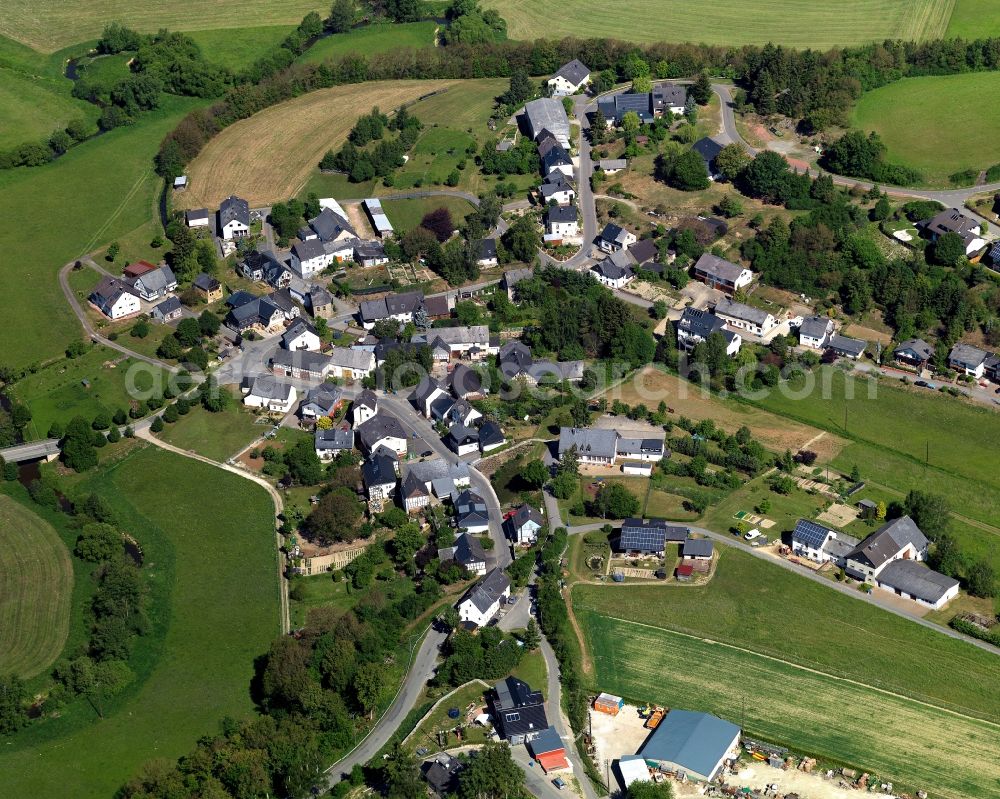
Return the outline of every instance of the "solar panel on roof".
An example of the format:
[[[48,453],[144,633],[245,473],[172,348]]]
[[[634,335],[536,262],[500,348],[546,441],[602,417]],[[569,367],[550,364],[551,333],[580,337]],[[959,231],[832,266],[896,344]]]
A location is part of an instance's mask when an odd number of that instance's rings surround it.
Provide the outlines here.
[[[794,539],[813,549],[817,549],[822,547],[830,531],[826,528],[813,522],[805,520],[799,520],[796,525],[793,535]]]

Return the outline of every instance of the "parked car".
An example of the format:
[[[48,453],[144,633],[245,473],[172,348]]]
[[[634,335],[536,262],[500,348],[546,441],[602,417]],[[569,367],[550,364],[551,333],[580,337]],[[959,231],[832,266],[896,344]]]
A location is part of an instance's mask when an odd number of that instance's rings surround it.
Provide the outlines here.
[[[755,528],[748,531],[744,536],[745,541],[752,541],[761,536],[763,534],[759,529]]]
[[[554,779],[553,778],[552,783],[557,789],[561,790],[566,787],[565,781],[558,777]]]

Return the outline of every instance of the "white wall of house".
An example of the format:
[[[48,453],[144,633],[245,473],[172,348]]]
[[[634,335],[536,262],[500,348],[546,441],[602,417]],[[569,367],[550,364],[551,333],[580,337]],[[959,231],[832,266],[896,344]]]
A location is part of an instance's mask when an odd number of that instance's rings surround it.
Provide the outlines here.
[[[480,626],[485,626],[496,614],[499,610],[503,601],[509,596],[509,587],[499,599],[482,613],[471,600],[462,601],[458,606],[459,616],[461,621],[468,621]]]
[[[983,363],[979,364],[976,368],[969,368],[964,365],[954,361],[949,361],[949,366],[953,369],[967,376],[971,376],[978,380],[983,378],[985,373],[985,364]]]
[[[399,457],[405,456],[407,452],[407,443],[406,439],[387,436],[375,442],[371,449],[372,451],[377,450],[379,446],[383,446],[392,451]]]
[[[576,220],[571,222],[549,222],[547,225],[547,234],[567,238],[579,236],[579,225]]]
[[[222,237],[226,240],[231,240],[249,235],[249,227],[238,220],[231,220],[222,227]]]
[[[917,603],[922,606],[935,610],[939,610],[944,606],[959,593],[959,586],[956,585],[946,591],[937,602],[930,602],[926,600],[898,590],[892,586],[876,579],[876,584],[878,587],[891,592],[897,596],[908,599]]]
[[[138,297],[128,293],[122,293],[115,302],[115,303],[105,310],[106,315],[113,320],[119,319],[137,313],[141,310],[141,305]]]
[[[552,97],[558,97],[571,95],[576,93],[581,88],[589,83],[590,75],[580,84],[574,84],[562,75],[551,77],[547,82]]]
[[[536,543],[540,526],[534,521],[530,519],[515,531],[517,538],[517,543],[528,545]]]
[[[375,501],[387,499],[393,495],[396,487],[395,483],[384,484],[369,486],[367,490],[369,500]]]
[[[777,325],[776,320],[772,315],[768,314],[762,324],[740,318],[716,311],[716,315],[725,320],[730,327],[741,330],[745,330],[759,336],[765,335]]]
[[[376,410],[365,406],[354,406],[352,410],[352,416],[353,428],[355,429],[365,422],[372,418],[376,415]]]
[[[293,351],[304,350],[318,352],[321,348],[321,341],[318,335],[307,329],[304,329],[295,337],[285,342],[286,348]]]
[[[635,278],[634,274],[630,275],[624,275],[618,278],[609,278],[597,272],[592,272],[599,282],[608,287],[614,289],[621,289]]]
[[[264,408],[272,412],[279,413],[287,413],[294,405],[297,397],[296,390],[292,386],[289,396],[287,400],[272,399],[255,395],[251,392],[244,397],[243,404],[248,407],[257,408]]]

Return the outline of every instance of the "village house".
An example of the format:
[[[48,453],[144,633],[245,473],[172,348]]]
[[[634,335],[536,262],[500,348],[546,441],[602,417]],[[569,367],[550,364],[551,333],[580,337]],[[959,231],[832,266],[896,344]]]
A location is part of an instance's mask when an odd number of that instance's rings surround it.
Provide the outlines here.
[[[904,516],[888,522],[866,538],[845,557],[845,570],[852,578],[869,582],[874,582],[889,563],[900,559],[922,561],[926,558],[929,542],[917,525],[909,516]]]
[[[899,363],[921,369],[925,368],[934,355],[934,348],[921,338],[913,338],[902,342],[893,350],[893,358]]]
[[[310,290],[304,297],[306,307],[314,318],[330,318],[333,314],[334,308],[332,295],[325,289],[316,287]]]
[[[757,336],[765,336],[778,325],[775,319],[769,312],[724,297],[715,305],[714,314],[723,320],[731,327],[740,330],[744,330]]]
[[[533,270],[528,267],[504,271],[500,284],[501,288],[505,289],[510,301],[515,301],[515,288],[518,282],[529,279],[533,276]]]
[[[132,287],[120,279],[108,276],[101,279],[90,295],[90,301],[103,313],[112,320],[119,320],[139,313],[141,309],[141,304],[138,296]]]
[[[431,403],[431,416],[432,420],[441,422],[450,427],[457,425],[469,427],[482,418],[482,413],[475,409],[468,400],[454,398],[449,395],[435,400]]]
[[[270,412],[284,414],[289,412],[294,405],[298,394],[294,386],[280,381],[271,375],[259,375],[254,377],[245,377],[242,382],[243,404],[248,407],[265,409]]]
[[[431,407],[434,402],[440,398],[449,396],[445,388],[435,379],[429,376],[424,376],[414,391],[409,398],[421,414],[430,420],[431,416]]]
[[[467,488],[452,497],[452,503],[454,508],[456,526],[458,530],[474,534],[489,533],[489,513],[487,505],[480,495]]]
[[[955,208],[942,211],[934,217],[916,223],[916,227],[933,242],[948,233],[954,233],[960,237],[964,246],[966,255],[970,260],[977,261],[987,247],[988,243],[980,232],[981,223]]]
[[[255,297],[245,292],[238,292],[230,297],[226,303],[231,307],[226,317],[226,325],[240,333],[248,330],[257,329],[263,332],[270,332],[281,327],[286,319],[285,312],[279,308],[266,298]]]
[[[668,112],[676,116],[683,115],[687,100],[687,91],[683,86],[669,83],[655,85],[653,91],[647,93],[623,92],[598,101],[598,107],[605,117],[608,127],[621,126],[627,113],[635,113],[641,123],[648,124]]]
[[[457,604],[460,621],[473,627],[481,627],[487,625],[493,618],[510,595],[511,583],[500,568],[495,568],[467,591]]]
[[[221,299],[223,294],[221,283],[215,278],[205,273],[200,273],[193,281],[192,286],[204,300],[207,304],[211,304]]]
[[[724,320],[706,310],[700,310],[688,305],[684,310],[676,326],[678,348],[690,352],[698,344],[708,339],[713,333],[717,333],[724,338],[726,345],[726,353],[733,358],[739,351],[741,344],[740,337],[726,328],[726,324]]]
[[[480,451],[485,454],[505,445],[507,441],[502,429],[498,424],[492,421],[485,421],[480,426],[478,430]]]
[[[707,561],[712,559],[714,552],[714,547],[712,541],[706,538],[692,538],[688,536],[681,545],[681,555],[683,560],[688,561]]]
[[[456,538],[452,547],[438,549],[438,557],[442,562],[452,560],[474,575],[481,576],[486,575],[486,567],[487,555],[480,541],[475,537],[467,533],[463,533]]]
[[[356,427],[362,450],[369,455],[381,446],[395,453],[400,458],[405,457],[407,452],[407,435],[401,424],[395,417],[377,413],[376,415]]]
[[[590,69],[577,59],[575,59],[566,63],[548,79],[547,84],[551,96],[560,97],[575,94],[586,86],[590,80]]]
[[[949,351],[948,362],[949,368],[978,380],[983,378],[989,353],[975,346],[963,343],[958,343]]]
[[[237,271],[245,278],[256,282],[264,282],[276,289],[286,288],[290,285],[292,274],[286,262],[279,260],[275,253],[266,249],[264,250],[255,250],[247,254],[237,267]]]
[[[462,762],[446,753],[440,753],[435,755],[433,760],[422,765],[423,775],[431,790],[440,799],[457,793],[458,776],[464,768]]]
[[[554,727],[550,726],[529,742],[528,744],[533,760],[538,763],[546,774],[570,769],[570,764],[567,758],[565,745]]]
[[[890,562],[875,579],[876,586],[885,590],[891,591],[898,596],[909,599],[934,610],[939,610],[959,593],[960,584],[958,580],[935,571],[912,560],[903,559]]]
[[[707,137],[697,140],[692,146],[692,150],[698,154],[702,159],[705,165],[706,171],[710,179],[715,180],[719,174],[715,159],[724,147],[714,139]]]
[[[471,477],[468,464],[462,461],[453,464],[440,458],[435,458],[429,460],[417,462],[405,466],[407,475],[411,474],[423,483],[426,490],[432,491],[435,496],[442,500],[458,494],[457,489],[469,486],[471,481]]]
[[[358,234],[348,220],[346,214],[338,203],[323,208],[319,214],[307,222],[309,223],[298,231],[298,238],[302,241],[318,240],[324,243],[329,243],[351,241],[358,239]]]
[[[390,259],[386,253],[384,245],[381,241],[377,241],[357,240],[354,245],[353,256],[356,263],[363,268],[369,268],[387,263]]]
[[[713,287],[731,294],[738,290],[750,285],[753,279],[752,271],[707,252],[702,254],[693,267],[693,277]]]
[[[566,452],[574,448],[580,464],[587,465],[609,466],[614,464],[616,459],[621,457],[627,460],[653,463],[658,462],[668,455],[664,446],[664,433],[659,436],[639,437],[624,436],[618,430],[590,428],[561,427],[558,445],[558,454],[561,459]]]
[[[841,532],[830,529],[810,520],[798,519],[792,535],[792,550],[795,555],[819,563],[832,562],[841,568],[846,565],[846,558],[858,545],[858,540]]]
[[[528,684],[512,676],[496,684],[489,702],[494,726],[499,736],[513,746],[533,741],[549,728],[543,696],[540,691],[532,690]]]
[[[859,339],[856,339],[835,333],[830,339],[827,345],[827,350],[835,355],[848,358],[852,360],[858,360],[864,353],[867,348],[867,342]]]
[[[522,380],[526,385],[533,386],[547,379],[559,382],[565,380],[579,382],[583,377],[585,363],[581,361],[551,362],[547,361],[534,361],[530,350],[522,341],[512,340],[505,343],[500,349],[498,354],[500,371],[509,380]]]
[[[398,475],[396,471],[397,464],[396,460],[388,455],[380,453],[372,453],[362,466],[362,479],[369,502],[381,502],[393,496],[396,490],[397,479]]]
[[[818,350],[825,348],[833,334],[835,327],[833,320],[823,316],[810,316],[804,318],[799,327],[799,341],[802,346]]]
[[[375,359],[373,353],[342,347],[333,347],[329,350],[330,368],[330,373],[333,377],[345,379],[351,381],[361,380],[370,376],[375,368]]]
[[[431,495],[424,483],[411,472],[408,472],[404,477],[401,483],[400,490],[400,496],[404,510],[408,513],[416,512],[430,503]]]
[[[457,398],[469,400],[481,399],[488,392],[484,391],[479,373],[463,363],[457,363],[447,377],[447,386]]]
[[[331,382],[325,382],[308,390],[299,410],[300,417],[306,422],[314,422],[321,417],[333,417],[338,413],[344,402],[344,394],[342,388]]]
[[[209,211],[205,208],[186,210],[184,214],[185,223],[187,227],[193,229],[210,227],[210,216]]]
[[[610,257],[600,262],[590,269],[590,273],[603,285],[612,289],[622,289],[636,277],[630,267],[616,264],[613,259],[618,255],[628,251],[620,250]]]
[[[306,350],[291,350],[279,349],[274,352],[269,361],[271,371],[277,376],[305,380],[324,380],[328,377],[330,370],[330,357],[320,353]]]
[[[292,269],[300,278],[307,279],[312,277],[330,266],[334,261],[334,250],[328,252],[323,241],[318,238],[313,238],[306,241],[296,241],[291,248],[291,257],[290,264]]]
[[[681,544],[688,538],[689,528],[669,524],[666,520],[655,518],[650,519],[628,518],[623,521],[616,549],[622,552],[642,554],[655,554],[664,552],[667,543]]]
[[[576,239],[579,235],[579,228],[577,210],[575,206],[570,205],[566,206],[548,206],[545,213],[545,242],[551,244],[559,244],[568,239]]]
[[[395,320],[401,324],[405,324],[413,321],[414,313],[423,307],[424,297],[421,291],[398,294],[392,294],[376,300],[362,301],[359,305],[359,318],[364,328],[368,330],[372,329],[376,322],[387,319]]]
[[[575,189],[566,177],[560,170],[547,175],[539,190],[543,202],[546,206],[553,202],[561,206],[570,205],[576,197]]]
[[[517,507],[506,519],[506,525],[508,536],[514,543],[522,545],[531,545],[536,542],[544,523],[541,512],[526,503]]]
[[[222,201],[218,213],[218,236],[224,240],[228,241],[249,236],[250,228],[250,212],[249,203],[243,199],[235,196],[231,196]]]
[[[417,333],[412,337],[411,344],[427,344],[434,348],[442,348],[443,360],[473,355],[479,359],[499,353],[499,344],[491,338],[488,325],[474,325],[472,326],[462,326],[433,328],[424,333]]]
[[[318,351],[322,348],[322,342],[315,328],[309,323],[303,319],[298,319],[289,326],[281,337],[281,346],[285,349],[293,351],[299,350]]]
[[[600,159],[597,165],[600,170],[606,174],[609,175],[615,174],[627,168],[627,159],[623,158],[617,159]]]
[[[164,264],[126,281],[140,298],[148,302],[157,300],[176,290],[178,283],[171,268]]]
[[[477,257],[477,265],[483,268],[489,268],[497,266],[499,262],[496,239],[492,238],[486,238],[475,241],[475,245]]]
[[[316,455],[323,462],[331,461],[342,452],[352,450],[354,446],[354,431],[349,428],[332,428],[324,430],[317,428],[314,432],[314,447]]]
[[[477,431],[461,422],[455,422],[450,428],[443,440],[446,446],[453,452],[460,457],[470,454],[479,452],[479,437]]]
[[[352,426],[356,429],[363,424],[376,416],[378,412],[378,406],[377,397],[373,391],[366,389],[360,393],[353,403],[351,408],[352,420]]]
[[[574,168],[572,160],[567,150],[553,139],[546,144],[539,144],[539,153],[541,165],[541,174],[546,177],[560,174],[565,177],[572,177]]]
[[[629,247],[637,241],[636,235],[613,223],[608,223],[600,235],[598,242],[600,249],[608,253],[613,253],[619,250]]]
[[[167,323],[179,319],[183,314],[183,308],[179,298],[172,296],[164,300],[153,308],[150,313],[151,317],[156,321],[160,323]]]

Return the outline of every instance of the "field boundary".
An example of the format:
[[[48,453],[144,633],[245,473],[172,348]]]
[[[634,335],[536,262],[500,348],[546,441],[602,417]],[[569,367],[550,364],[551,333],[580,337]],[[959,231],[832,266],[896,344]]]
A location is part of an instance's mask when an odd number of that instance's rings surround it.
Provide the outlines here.
[[[1000,722],[976,716],[972,716],[942,705],[878,687],[855,679],[840,676],[791,661],[725,642],[676,630],[605,614],[591,610],[596,614],[620,623],[656,630],[687,639],[697,640],[708,644],[722,647],[758,657],[815,675],[877,692],[890,697],[944,712],[965,720],[984,723],[1000,731]]]

